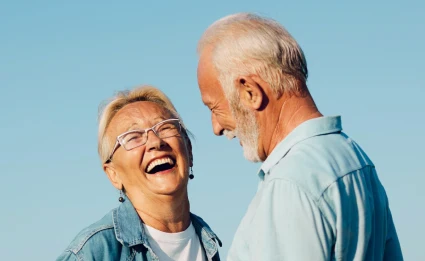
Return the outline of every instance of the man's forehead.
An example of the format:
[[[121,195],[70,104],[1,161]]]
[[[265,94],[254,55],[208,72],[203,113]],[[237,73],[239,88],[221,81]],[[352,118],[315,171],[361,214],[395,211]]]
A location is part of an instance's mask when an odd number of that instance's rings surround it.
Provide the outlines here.
[[[218,77],[218,73],[212,61],[213,50],[212,46],[206,46],[200,54],[200,58],[198,64],[198,83],[203,103],[209,107],[213,105],[216,101],[218,99],[224,94],[220,83]]]
[[[215,82],[213,71],[209,70],[209,69],[205,64],[200,62],[199,66],[198,67],[198,83],[202,98],[203,102],[207,104],[210,98],[212,90],[213,90]]]
[[[213,72],[208,63],[210,62],[206,61],[200,60],[198,66],[197,74],[198,78],[198,82],[203,85],[207,84],[205,83],[211,80],[211,75]],[[199,87],[203,87],[205,86],[201,86]]]
[[[198,64],[198,68],[197,74],[198,72],[198,77],[201,76],[202,76],[206,73],[210,73],[214,71],[214,69],[212,61],[212,51],[213,51],[212,47],[208,46],[204,48],[200,53]]]
[[[211,105],[211,101],[214,97],[214,89],[213,82],[207,80],[201,83],[200,81],[199,86],[202,100],[205,105]]]

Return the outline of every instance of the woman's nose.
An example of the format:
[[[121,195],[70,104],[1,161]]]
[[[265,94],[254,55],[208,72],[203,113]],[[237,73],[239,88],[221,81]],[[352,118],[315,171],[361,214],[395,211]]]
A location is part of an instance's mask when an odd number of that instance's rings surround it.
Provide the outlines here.
[[[165,142],[160,138],[157,135],[153,130],[149,130],[147,134],[147,137],[146,148],[148,151],[156,149],[159,149],[165,145]]]

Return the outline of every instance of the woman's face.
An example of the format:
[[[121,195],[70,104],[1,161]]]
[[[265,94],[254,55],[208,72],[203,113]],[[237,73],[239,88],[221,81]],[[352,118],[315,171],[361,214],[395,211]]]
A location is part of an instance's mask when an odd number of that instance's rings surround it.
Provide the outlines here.
[[[116,150],[110,163],[105,164],[104,168],[115,187],[119,189],[125,188],[127,196],[131,199],[136,199],[142,196],[149,198],[153,196],[164,195],[171,195],[176,196],[182,193],[187,193],[188,171],[189,167],[192,166],[191,157],[191,149],[186,137],[180,131],[179,135],[162,139],[158,138],[153,131],[148,131],[146,144],[128,151],[123,146],[119,146]],[[141,130],[149,128],[162,121],[168,119],[173,118],[169,112],[157,104],[152,102],[142,101],[132,103],[127,105],[118,111],[111,121],[106,134],[110,140],[116,141],[117,136],[130,130]]]

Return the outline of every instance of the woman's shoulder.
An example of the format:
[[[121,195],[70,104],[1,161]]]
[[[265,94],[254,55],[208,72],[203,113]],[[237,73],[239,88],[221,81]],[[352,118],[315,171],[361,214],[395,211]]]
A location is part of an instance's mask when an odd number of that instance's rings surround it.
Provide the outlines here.
[[[196,215],[192,213],[190,213],[192,223],[195,229],[195,230],[200,237],[202,241],[209,239],[216,239],[220,247],[222,246],[221,240],[218,237],[213,231],[207,223],[201,217]],[[206,236],[206,238],[202,237]]]
[[[208,229],[206,230],[211,230],[212,233],[212,230],[205,220],[199,216],[193,213],[190,213],[190,217],[192,222],[195,226],[199,226],[201,228]]]
[[[70,244],[64,252],[64,254],[68,253],[70,255],[77,255],[83,248],[85,253],[91,252],[95,253],[99,251],[103,252],[102,248],[103,250],[107,246],[109,247],[115,245],[114,241],[119,244],[115,237],[114,226],[113,222],[112,211],[107,214],[101,219],[87,227],[77,234],[77,236],[72,240]]]

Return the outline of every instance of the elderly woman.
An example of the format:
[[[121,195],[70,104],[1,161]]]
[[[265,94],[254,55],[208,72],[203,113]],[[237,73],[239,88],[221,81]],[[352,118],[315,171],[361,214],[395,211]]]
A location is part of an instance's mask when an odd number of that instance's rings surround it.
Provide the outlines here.
[[[100,116],[98,140],[99,155],[103,163],[103,168],[113,186],[120,191],[119,205],[100,220],[81,231],[58,260],[166,260],[220,260],[217,243],[221,246],[221,242],[202,219],[190,212],[187,188],[188,180],[193,178],[191,171],[193,163],[191,142],[183,123],[170,100],[158,89],[151,87],[141,87],[127,92],[121,92],[107,104]]]

